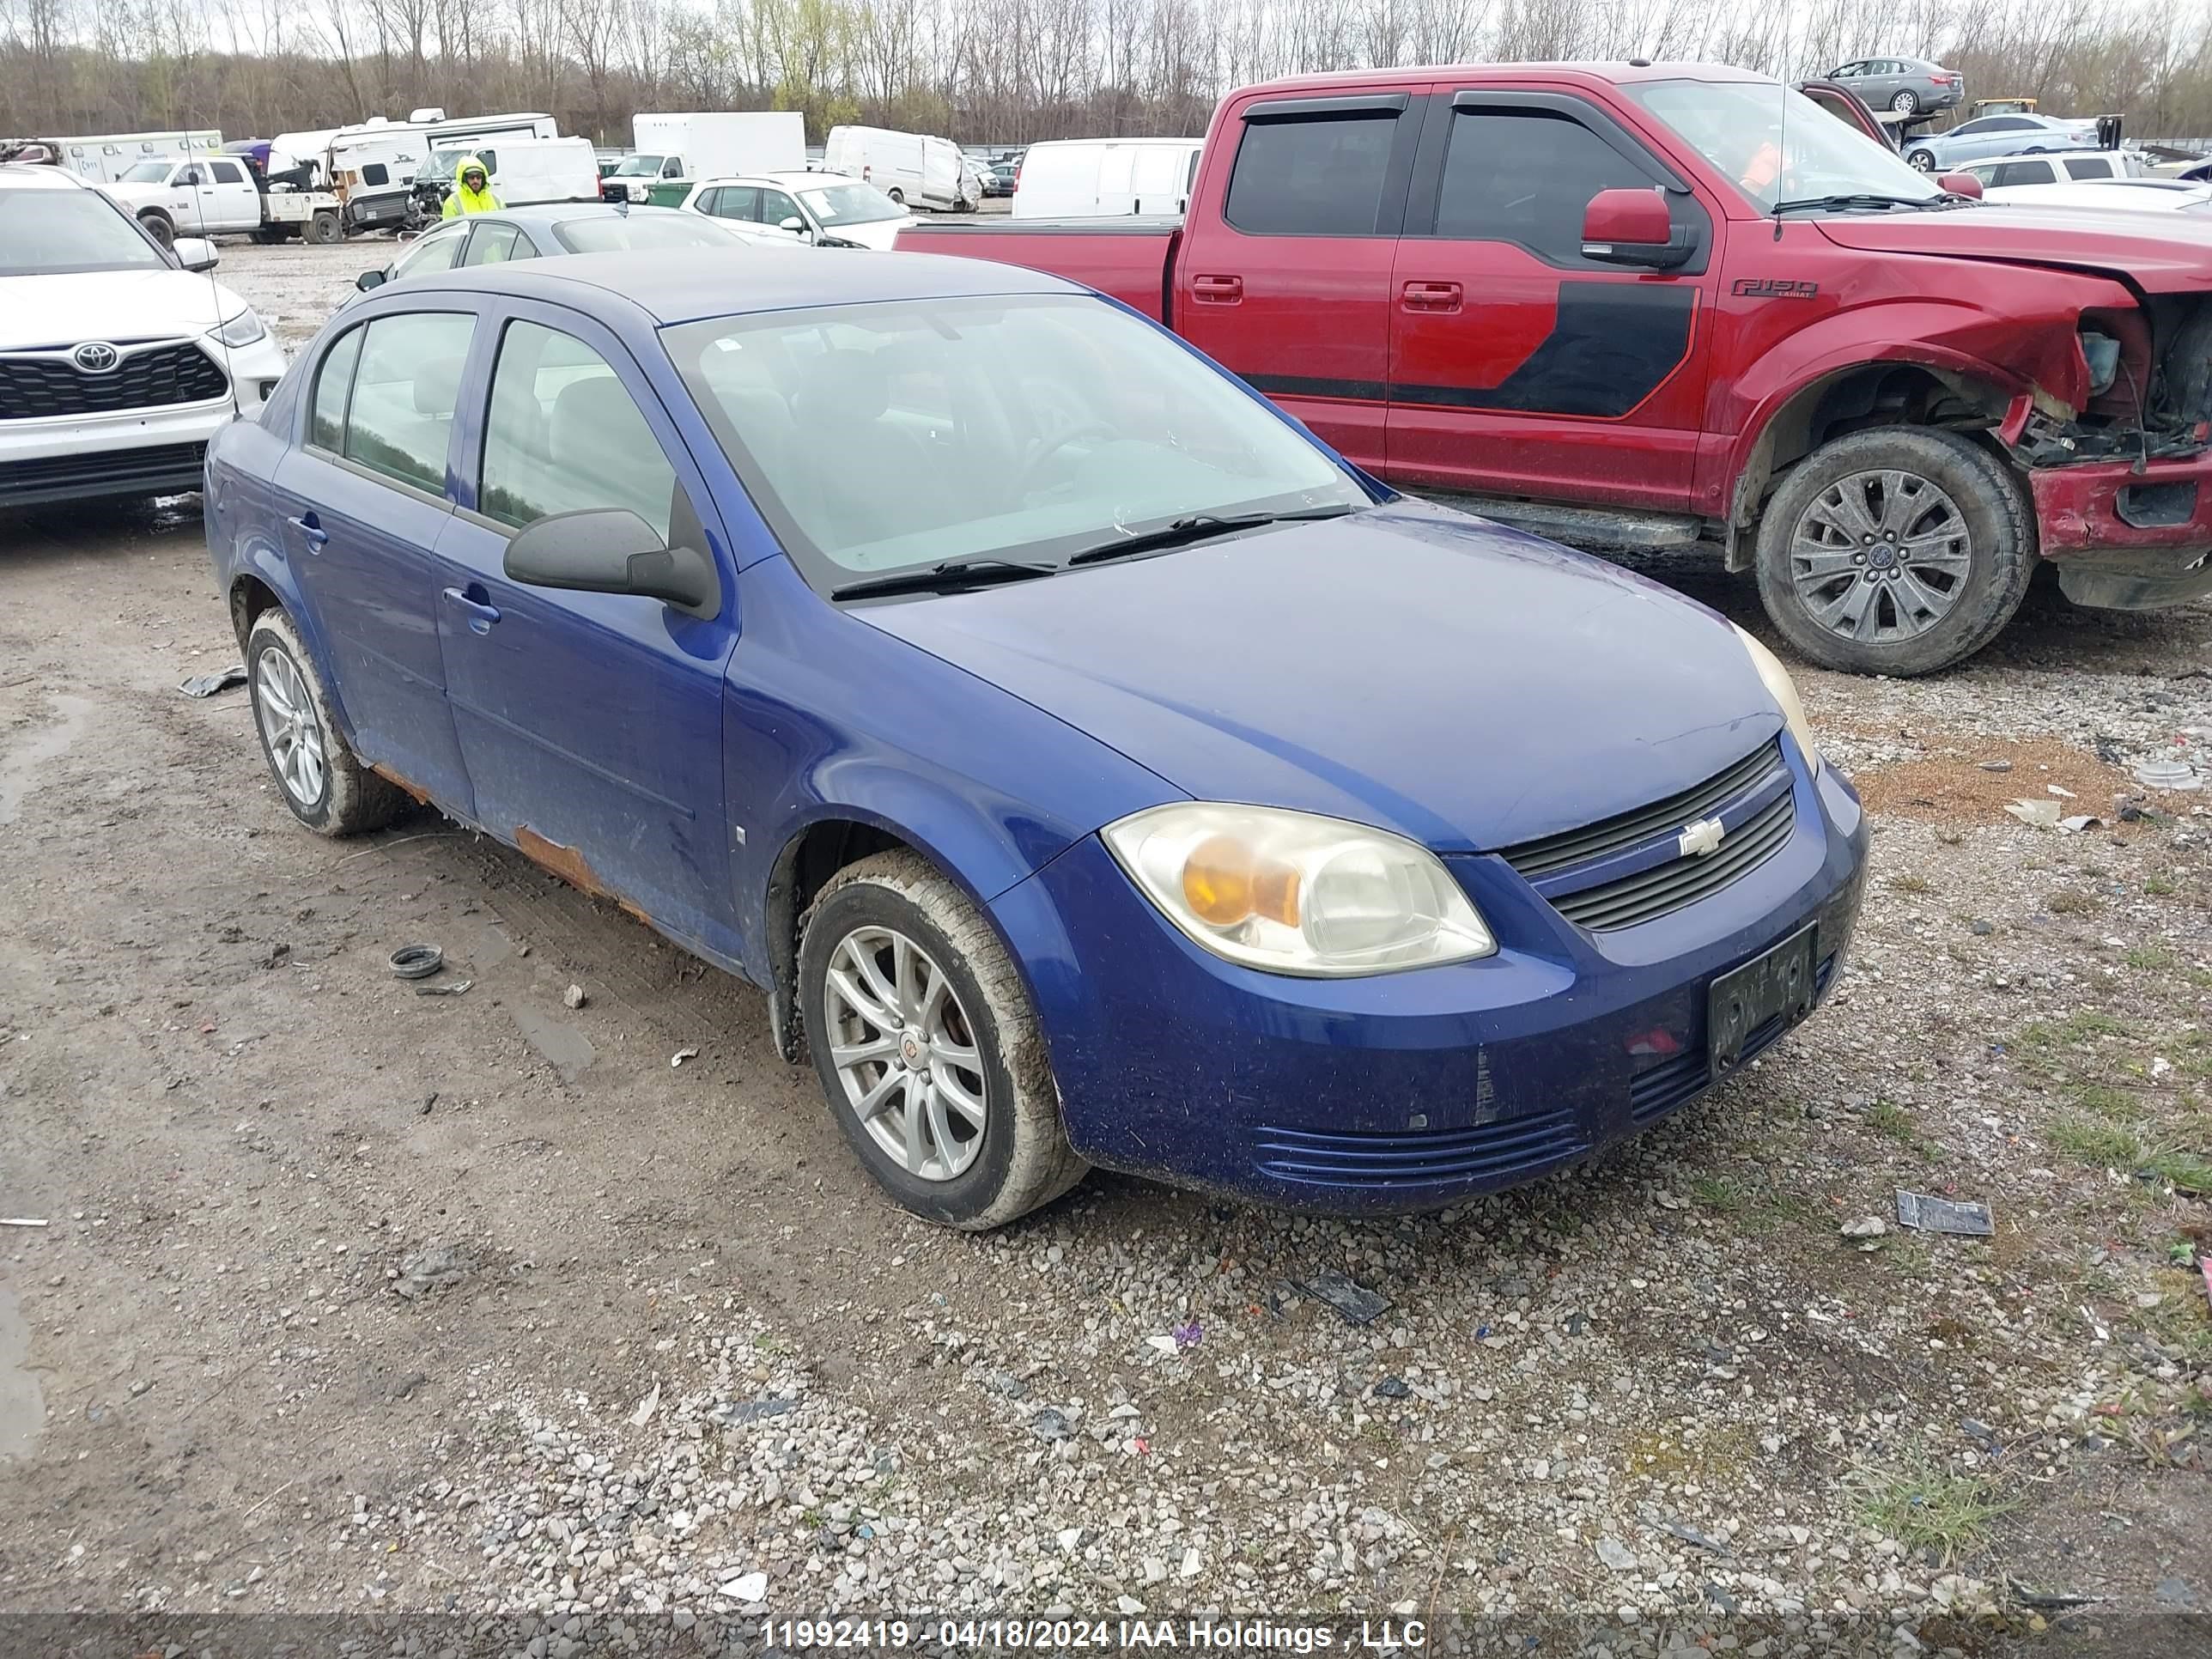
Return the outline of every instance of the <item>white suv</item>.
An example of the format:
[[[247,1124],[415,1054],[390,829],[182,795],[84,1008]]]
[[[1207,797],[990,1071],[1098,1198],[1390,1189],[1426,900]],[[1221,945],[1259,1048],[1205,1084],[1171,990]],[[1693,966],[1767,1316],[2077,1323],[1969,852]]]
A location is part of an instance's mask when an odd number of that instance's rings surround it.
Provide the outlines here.
[[[166,252],[110,197],[54,166],[0,164],[0,507],[100,496],[167,494],[199,489],[206,443],[228,421],[256,413],[284,372],[285,359],[252,308],[210,276],[217,258],[211,243],[181,237]]]

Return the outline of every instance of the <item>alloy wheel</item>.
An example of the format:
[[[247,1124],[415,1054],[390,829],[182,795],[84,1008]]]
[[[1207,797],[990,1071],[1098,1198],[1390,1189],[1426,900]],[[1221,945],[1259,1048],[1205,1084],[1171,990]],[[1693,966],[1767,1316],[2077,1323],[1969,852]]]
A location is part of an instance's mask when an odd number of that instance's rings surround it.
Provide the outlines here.
[[[974,1027],[950,978],[920,944],[893,928],[871,925],[855,928],[839,941],[828,959],[823,996],[831,1061],[849,1106],[879,1149],[911,1175],[927,1182],[951,1182],[968,1170],[981,1151],[988,1119],[988,1085]]]
[[[1846,474],[1813,498],[1793,528],[1789,550],[1790,580],[1805,612],[1817,625],[1844,639],[1872,643],[1918,637],[1950,614],[1964,592],[1974,562],[1972,533],[1955,501],[1938,485],[1911,471],[1887,469]]]
[[[283,651],[272,646],[260,653],[254,678],[253,696],[257,719],[279,781],[298,806],[311,809],[324,795],[326,775],[325,742],[320,720],[300,671]]]

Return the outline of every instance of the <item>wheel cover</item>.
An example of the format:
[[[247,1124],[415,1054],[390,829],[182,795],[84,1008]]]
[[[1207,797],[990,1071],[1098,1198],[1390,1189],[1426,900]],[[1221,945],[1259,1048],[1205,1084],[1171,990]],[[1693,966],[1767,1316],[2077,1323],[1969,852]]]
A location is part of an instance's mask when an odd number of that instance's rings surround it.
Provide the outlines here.
[[[895,929],[870,925],[849,932],[830,953],[823,995],[831,1060],[849,1107],[879,1148],[908,1173],[927,1182],[950,1182],[969,1170],[980,1153],[988,1121],[988,1085],[971,1024],[950,978],[918,943]]]
[[[1893,112],[1908,112],[1917,109],[1917,101],[1916,97],[1910,90],[1898,92],[1892,101],[1891,106]]]
[[[1911,165],[1919,171],[1933,173],[1936,165],[1933,155],[1926,151],[1914,151],[1906,158]]]
[[[311,808],[323,797],[326,774],[325,745],[322,725],[301,672],[284,650],[269,645],[258,656],[254,680],[254,704],[258,724],[279,781],[299,807]]]
[[[1974,553],[1971,532],[1954,500],[1935,483],[1909,471],[1887,469],[1850,473],[1832,483],[1803,510],[1791,532],[1789,573],[1798,600],[1813,623],[1840,638],[1864,643],[1894,643],[1918,637],[1942,622],[1957,605],[1972,569]]]

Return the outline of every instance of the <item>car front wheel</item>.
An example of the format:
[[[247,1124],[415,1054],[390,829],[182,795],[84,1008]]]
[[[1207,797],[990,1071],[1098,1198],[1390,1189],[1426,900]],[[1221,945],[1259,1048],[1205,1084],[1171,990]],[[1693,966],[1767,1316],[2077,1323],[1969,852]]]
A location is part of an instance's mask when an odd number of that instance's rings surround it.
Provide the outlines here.
[[[1917,149],[1906,153],[1905,159],[1911,167],[1924,173],[1933,173],[1936,169],[1936,163],[1931,152],[1925,149]]]
[[[1964,659],[1985,647],[2016,611],[2027,592],[2036,556],[2033,519],[2018,484],[1999,458],[1963,434],[1929,428],[1888,426],[1850,434],[1820,447],[1790,472],[1766,504],[1758,535],[1755,566],[1763,605],[1776,625],[1802,654],[1822,665],[1853,672],[1905,676],[1929,673]]]
[[[331,717],[329,693],[289,615],[273,608],[257,617],[247,635],[246,661],[257,731],[280,794],[296,817],[313,830],[332,837],[363,833],[386,825],[404,807],[405,799],[393,785],[361,763]]]
[[[1021,979],[999,939],[962,890],[917,854],[883,853],[845,868],[827,884],[808,912],[799,947],[799,995],[813,1061],[841,1129],[872,1176],[908,1210],[941,1225],[977,1231],[1002,1225],[1075,1186],[1088,1167],[1066,1142],[1043,1037]]]

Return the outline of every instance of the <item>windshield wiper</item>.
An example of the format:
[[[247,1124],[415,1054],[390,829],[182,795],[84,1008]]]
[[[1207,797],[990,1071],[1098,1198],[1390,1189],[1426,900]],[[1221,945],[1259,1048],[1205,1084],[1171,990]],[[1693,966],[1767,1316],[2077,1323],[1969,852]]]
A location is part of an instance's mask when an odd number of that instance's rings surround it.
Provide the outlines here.
[[[1873,193],[1839,193],[1778,203],[1772,210],[1776,215],[1798,210],[1842,210],[1856,208],[1876,208],[1903,207],[1923,209],[1935,205],[1940,198],[1912,198]]]
[[[1065,562],[1069,568],[1145,552],[1170,549],[1240,530],[1277,523],[1332,519],[1347,515],[1356,509],[1351,505],[1341,505],[1273,514],[1266,513],[1231,515],[1200,514],[1177,520],[1158,529],[1120,538],[1072,554]]]
[[[957,588],[1022,580],[1054,574],[1061,567],[1048,563],[1014,562],[988,556],[944,562],[926,568],[890,573],[845,584],[831,589],[830,599],[836,600],[915,592],[947,591]]]

